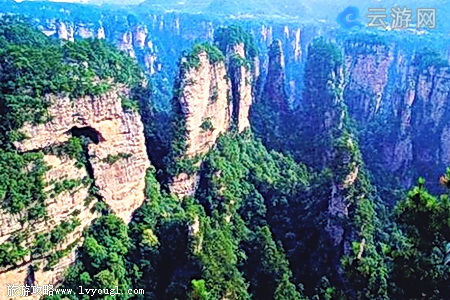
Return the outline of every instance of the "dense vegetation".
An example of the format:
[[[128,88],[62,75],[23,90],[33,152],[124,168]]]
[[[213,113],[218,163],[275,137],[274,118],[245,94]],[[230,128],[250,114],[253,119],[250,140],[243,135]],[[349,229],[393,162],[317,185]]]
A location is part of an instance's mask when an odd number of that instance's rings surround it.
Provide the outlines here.
[[[376,184],[382,187],[382,193],[377,192],[370,182],[371,177],[365,170],[358,144],[357,131],[348,113],[343,92],[343,60],[340,49],[331,43],[319,38],[310,46],[305,69],[304,95],[299,109],[285,113],[276,108],[278,99],[273,99],[270,94],[263,94],[259,102],[253,108],[253,128],[268,147],[293,155],[296,161],[305,163],[320,173],[324,186],[328,188],[338,184],[338,191],[323,190],[314,197],[314,207],[307,212],[316,216],[312,228],[319,228],[331,234],[322,233],[319,245],[324,248],[316,248],[311,244],[303,245],[308,254],[296,255],[291,265],[293,269],[306,260],[310,252],[314,252],[314,259],[300,269],[300,274],[309,274],[299,280],[305,287],[306,294],[311,295],[313,290],[321,289],[323,297],[359,299],[417,299],[421,297],[441,299],[443,291],[449,288],[447,266],[443,265],[448,236],[436,243],[434,263],[440,266],[426,284],[416,281],[414,292],[407,289],[408,279],[423,276],[422,269],[413,267],[408,263],[424,265],[433,258],[420,262],[404,261],[413,251],[430,251],[424,256],[429,257],[433,250],[431,240],[426,250],[415,248],[426,237],[416,233],[415,238],[409,240],[411,230],[415,232],[421,221],[405,224],[403,217],[410,214],[419,220],[418,212],[425,208],[414,207],[411,196],[425,206],[447,207],[445,195],[441,202],[426,192],[423,181],[390,212],[385,203],[391,204],[403,196],[397,190],[401,185],[390,176],[386,176],[381,169],[376,178]],[[361,137],[365,139],[365,147],[379,135],[384,137],[386,120],[378,120],[367,131],[363,131]],[[341,196],[349,210],[341,211],[346,217],[334,214]],[[333,239],[343,235],[339,228],[344,228],[344,243],[344,251],[339,253],[339,243],[333,245]],[[439,67],[439,60],[429,58],[438,57],[428,52],[421,61]],[[355,171],[357,175],[355,184],[348,186],[339,184],[348,180]],[[377,159],[377,149],[365,153],[364,157]],[[305,242],[317,241],[317,234],[305,238]],[[368,40],[378,45],[384,45],[381,38]],[[441,222],[448,224],[448,216],[441,215]],[[423,222],[429,227],[433,221],[429,219]],[[280,128],[277,124],[290,124],[289,127]],[[296,238],[294,244],[300,243],[301,239]],[[297,262],[296,257],[302,257],[302,262]],[[360,42],[357,37],[352,43]],[[367,141],[369,131],[371,140]],[[401,269],[401,276],[396,272]],[[379,141],[382,143],[388,136]],[[333,265],[339,268],[333,270]],[[430,232],[437,231],[429,228]]]
[[[153,173],[149,171],[147,181],[147,194],[151,201],[138,210],[127,232],[130,243],[120,257],[126,261],[111,274],[111,268],[107,265],[92,265],[95,255],[105,254],[113,256],[118,252],[101,251],[90,245],[90,234],[80,253],[88,253],[81,256],[80,264],[71,269],[65,285],[74,288],[88,278],[97,278],[106,271],[113,276],[102,284],[95,280],[95,287],[104,288],[112,282],[122,283],[125,278],[130,278],[133,287],[146,289],[146,299],[216,299],[226,295],[234,299],[250,299],[252,294],[262,296],[269,293],[277,299],[302,299],[301,293],[292,282],[292,272],[281,244],[277,243],[270,230],[267,220],[269,202],[305,190],[308,180],[307,170],[293,161],[276,153],[269,153],[260,142],[255,142],[253,137],[232,135],[221,138],[217,149],[209,154],[201,171],[204,179],[196,197],[181,202],[161,191]],[[93,226],[104,226],[90,232],[113,232],[110,226],[101,219],[115,219],[110,215],[102,218]],[[109,234],[97,234],[95,244],[112,247],[101,242]],[[271,195],[266,205],[263,195]],[[108,262],[103,256],[98,262]],[[129,272],[129,276],[122,277],[123,272]]]
[[[224,60],[224,56],[222,52],[216,47],[207,43],[199,43],[194,45],[192,49],[189,53],[185,53],[181,62],[182,67],[189,69],[194,68],[198,69],[200,66],[200,53],[206,53],[208,59],[211,64],[214,64]]]
[[[241,27],[232,25],[233,26],[223,27],[219,28],[215,33],[214,40],[218,47],[223,53],[227,53],[229,48],[230,47],[241,44],[244,45],[246,59],[252,59],[256,57],[259,53],[258,49],[255,43],[253,36],[251,35]]]
[[[2,93],[0,97],[0,142],[6,144],[19,138],[24,138],[17,132],[26,122],[41,123],[48,121],[47,109],[51,103],[45,97],[49,94],[57,94],[74,98],[86,95],[97,95],[105,93],[110,87],[113,82],[128,84],[131,87],[139,85],[143,80],[139,69],[130,58],[123,55],[102,40],[84,40],[76,43],[68,42],[61,45],[56,41],[47,38],[41,33],[21,22],[10,18],[3,18],[0,22],[0,42],[0,63],[2,70],[0,81]]]
[[[68,273],[64,286],[75,289],[80,285],[98,288],[109,288],[117,285],[121,291],[131,288],[142,288],[147,292],[141,299],[220,299],[225,295],[233,299],[369,299],[416,299],[424,295],[429,299],[441,299],[448,291],[448,266],[444,264],[445,248],[450,237],[448,215],[450,207],[447,194],[439,198],[428,194],[422,180],[398,206],[394,213],[390,237],[374,238],[373,234],[382,226],[369,202],[361,202],[352,223],[362,222],[366,228],[361,231],[361,236],[351,244],[350,252],[343,258],[341,271],[333,271],[333,264],[342,262],[332,260],[338,250],[329,239],[326,215],[331,175],[311,172],[304,166],[276,152],[270,152],[251,135],[230,134],[221,138],[215,150],[209,153],[201,170],[201,182],[196,196],[180,201],[161,190],[152,170],[147,175],[147,195],[150,201],[137,211],[133,220],[128,227],[110,213],[100,218],[89,232],[80,253],[80,260]],[[415,289],[409,288],[413,280]]]
[[[276,116],[268,94],[260,103],[252,121],[271,125],[240,134],[233,130],[221,136],[214,147],[204,157],[186,159],[185,123],[179,102],[180,82],[176,83],[173,101],[174,117],[167,137],[159,135],[151,102],[130,103],[130,99],[121,99],[125,110],[140,110],[144,121],[149,151],[154,156],[158,168],[149,168],[146,178],[146,202],[135,213],[130,224],[116,217],[101,200],[95,208],[101,215],[85,232],[76,263],[67,271],[62,287],[79,290],[79,286],[98,289],[110,289],[118,286],[120,293],[131,289],[144,289],[145,295],[95,295],[93,299],[187,299],[191,300],[252,299],[298,300],[303,299],[445,299],[450,293],[450,256],[446,254],[450,248],[450,169],[439,180],[446,192],[437,196],[427,192],[424,178],[391,210],[385,206],[367,171],[359,145],[358,133],[348,113],[344,97],[344,60],[338,46],[321,38],[311,43],[305,68],[305,91],[300,109]],[[77,168],[87,168],[86,149],[89,139],[73,136],[67,143],[35,153],[18,153],[12,143],[22,137],[18,130],[26,122],[47,122],[48,94],[64,94],[73,99],[82,95],[96,95],[109,89],[112,80],[134,86],[144,99],[149,92],[139,88],[140,73],[133,62],[98,40],[59,44],[46,38],[23,24],[4,19],[0,25],[0,63],[1,67],[0,124],[0,198],[3,211],[14,214],[23,213],[24,221],[45,217],[45,198],[83,186],[95,187],[90,178],[52,182],[52,191],[47,195],[43,178],[47,170],[42,156],[49,153],[77,160]],[[58,245],[81,224],[76,212],[70,220],[63,222],[50,231],[36,236],[30,249],[24,247],[25,233],[17,233],[0,245],[0,266],[13,266],[28,256],[49,258],[44,268],[50,269],[63,257],[73,250],[74,244],[57,252]],[[245,33],[233,28],[219,31],[215,46],[200,43],[180,61],[181,72],[198,67],[198,54],[204,50],[212,63],[223,61],[227,45],[244,42],[251,58],[254,54]],[[200,176],[195,196],[179,199],[168,192],[166,182],[159,179],[163,172],[163,180],[183,172]],[[122,159],[134,159],[128,152],[106,157],[103,163],[113,164]],[[202,130],[212,130],[211,119],[203,119]],[[92,299],[86,295],[65,295],[71,299]],[[289,130],[280,129],[280,122],[289,122]],[[66,299],[54,294],[47,299]],[[432,56],[423,60],[426,65],[432,60]],[[51,59],[42,60],[52,52]]]
[[[87,143],[93,142],[86,138],[72,137],[65,143],[25,153],[18,152],[16,143],[28,138],[20,130],[26,124],[35,125],[45,123],[56,117],[49,114],[48,109],[51,105],[51,97],[66,97],[67,101],[76,101],[77,97],[102,95],[115,84],[126,84],[132,89],[132,99],[128,99],[128,103],[137,103],[138,94],[143,88],[143,77],[139,67],[129,58],[104,41],[92,39],[74,42],[61,42],[47,37],[42,33],[18,18],[5,16],[0,19],[0,187],[0,205],[2,212],[21,223],[24,230],[10,236],[7,241],[0,245],[0,267],[10,267],[17,264],[29,255],[47,258],[49,268],[55,265],[58,260],[72,251],[74,245],[57,251],[56,247],[64,240],[65,236],[81,224],[77,221],[57,224],[52,233],[29,236],[29,228],[34,222],[47,220],[46,201],[67,192],[68,193],[83,187],[91,190],[89,198],[96,197],[92,178],[52,180],[46,183],[44,179],[49,168],[44,161],[44,155],[52,154],[62,158],[72,159],[77,168],[86,168],[89,174],[86,156]],[[108,162],[112,163],[118,159],[130,158],[128,154],[121,154],[117,157],[109,157]]]

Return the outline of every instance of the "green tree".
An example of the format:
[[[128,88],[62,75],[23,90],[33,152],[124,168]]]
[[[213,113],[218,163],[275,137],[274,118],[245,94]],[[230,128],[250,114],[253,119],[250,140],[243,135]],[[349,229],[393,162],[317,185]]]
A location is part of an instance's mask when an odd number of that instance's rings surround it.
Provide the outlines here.
[[[284,273],[283,277],[277,287],[274,294],[274,300],[299,300],[304,299],[296,289],[294,284],[291,283],[287,275],[285,274]]]
[[[190,297],[191,300],[210,300],[211,298],[211,296],[209,292],[207,291],[205,281],[203,280],[193,280],[192,283],[193,290]]]
[[[450,294],[450,267],[445,264],[446,245],[450,240],[450,202],[447,194],[437,197],[428,193],[425,187],[425,181],[422,177],[416,186],[408,193],[407,198],[397,203],[395,215],[397,224],[403,235],[401,244],[392,250],[393,266],[393,273],[392,278],[394,285],[394,295],[399,299],[441,299]]]
[[[84,242],[79,252],[79,257],[75,265],[69,268],[63,283],[63,287],[75,290],[80,286],[84,286],[89,285],[89,288],[102,289],[111,289],[117,285],[120,291],[127,291],[131,286],[131,279],[126,275],[134,268],[126,259],[131,243],[128,233],[128,229],[124,222],[119,218],[113,215],[107,215],[101,217],[94,222],[89,229],[86,234]],[[94,298],[101,299],[127,299],[132,297],[126,294],[113,296],[105,295],[98,295]],[[72,295],[69,299],[79,299],[77,295]],[[56,295],[48,299],[60,299]]]

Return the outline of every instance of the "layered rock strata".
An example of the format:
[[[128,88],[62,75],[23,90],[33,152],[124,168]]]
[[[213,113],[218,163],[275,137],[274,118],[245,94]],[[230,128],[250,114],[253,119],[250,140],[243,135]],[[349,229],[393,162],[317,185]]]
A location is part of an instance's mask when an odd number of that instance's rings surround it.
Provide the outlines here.
[[[252,85],[253,81],[253,77],[251,65],[247,61],[244,44],[240,43],[233,46],[229,49],[227,57],[228,72],[229,72],[231,80],[234,108],[234,112],[233,117],[236,123],[239,132],[243,132],[250,127],[249,116],[250,110],[253,100],[253,90]]]
[[[193,67],[182,70],[180,76],[181,88],[178,100],[180,108],[180,112],[185,122],[185,136],[187,147],[184,157],[191,159],[206,154],[215,143],[220,134],[227,132],[230,127],[232,118],[232,107],[231,84],[229,79],[224,61],[213,63],[210,61],[207,52],[203,51],[198,54],[199,67]],[[196,175],[188,175],[183,173],[172,179],[171,191],[181,197],[192,195],[195,191],[196,180]]]
[[[79,221],[79,225],[65,237],[63,241],[48,253],[26,257],[17,265],[0,271],[0,282],[4,283],[0,288],[0,295],[6,295],[6,284],[22,284],[26,282],[40,285],[51,284],[55,285],[60,281],[66,268],[75,261],[75,249],[82,243],[82,233],[98,215],[93,208],[98,201],[103,201],[118,216],[128,223],[134,210],[141,206],[145,199],[144,191],[146,170],[151,166],[147,156],[144,134],[144,128],[138,113],[124,110],[121,104],[123,99],[131,97],[129,88],[117,85],[101,96],[87,96],[75,99],[50,94],[47,98],[51,105],[47,112],[53,117],[48,123],[37,125],[27,124],[20,130],[29,138],[15,144],[18,152],[25,152],[45,150],[44,160],[49,169],[45,175],[46,191],[49,196],[45,201],[47,215],[44,219],[32,222],[22,222],[22,214],[14,215],[4,212],[0,212],[0,243],[4,243],[17,234],[26,234],[24,245],[32,250],[37,235],[49,233],[63,222]],[[46,150],[64,145],[73,135],[90,140],[85,150],[86,166],[80,166],[80,161],[70,158],[65,155],[56,155]],[[76,188],[55,193],[55,185],[66,180],[85,182]],[[58,251],[68,252],[56,264],[48,265],[48,256]]]

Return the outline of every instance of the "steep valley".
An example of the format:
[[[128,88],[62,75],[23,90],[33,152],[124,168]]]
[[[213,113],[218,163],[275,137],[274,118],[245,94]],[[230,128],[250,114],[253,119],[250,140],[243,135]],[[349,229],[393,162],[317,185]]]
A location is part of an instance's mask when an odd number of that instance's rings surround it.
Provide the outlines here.
[[[449,163],[446,153],[449,146],[445,140],[449,129],[438,124],[446,117],[441,107],[447,93],[439,87],[445,87],[445,71],[440,71],[447,66],[438,60],[440,55],[445,62],[449,59],[450,45],[446,39],[437,40],[433,37],[428,38],[435,44],[436,50],[424,50],[428,44],[426,39],[400,32],[390,35],[380,33],[378,37],[365,36],[357,31],[345,37],[330,25],[310,24],[300,24],[288,20],[276,22],[271,21],[268,25],[246,20],[235,21],[251,33],[260,52],[253,71],[253,93],[256,100],[262,102],[269,97],[281,98],[272,91],[267,91],[265,82],[274,82],[270,64],[270,48],[274,41],[279,41],[281,48],[284,78],[279,79],[287,106],[296,111],[302,101],[304,86],[304,69],[308,46],[316,37],[321,36],[336,40],[345,51],[348,82],[345,86],[345,99],[351,115],[360,125],[361,130],[363,153],[371,152],[369,166],[373,173],[383,172],[387,169],[394,174],[398,185],[404,188],[410,187],[417,177],[424,176],[435,183]],[[21,11],[33,19],[36,26],[46,34],[64,40],[70,40],[96,37],[107,40],[138,61],[150,77],[153,85],[153,102],[157,109],[165,111],[171,107],[172,90],[178,73],[177,60],[197,41],[211,42],[218,27],[236,22],[231,18],[210,18],[206,15],[192,15],[184,13],[136,12],[131,9],[115,11],[107,8],[91,7],[92,13],[81,15],[77,6],[66,12],[59,12],[52,18],[36,17],[31,3],[28,8],[24,2]],[[419,148],[421,136],[427,135],[420,126],[432,127],[432,140],[438,150],[431,152]],[[413,109],[423,98],[435,97],[432,111],[424,112],[422,108]],[[381,122],[385,123],[387,118],[391,124],[385,131],[373,135],[365,131]],[[15,11],[12,7],[4,5],[4,12]],[[418,56],[424,56],[425,63],[418,62]],[[427,87],[428,82],[440,81]]]
[[[250,2],[241,7],[236,1],[145,2],[138,5],[90,5],[2,0],[0,8],[0,46],[0,284],[0,299],[42,299],[30,291],[20,297],[8,296],[6,284],[47,285],[78,291],[80,286],[104,291],[116,288],[121,294],[71,295],[45,295],[44,299],[187,299],[191,300],[260,299],[446,299],[450,292],[450,145],[450,73],[450,40],[442,32],[422,34],[412,31],[381,31],[365,29],[344,32],[333,23],[298,18],[290,14],[291,1],[281,1],[256,8]],[[309,15],[307,3],[297,9]]]

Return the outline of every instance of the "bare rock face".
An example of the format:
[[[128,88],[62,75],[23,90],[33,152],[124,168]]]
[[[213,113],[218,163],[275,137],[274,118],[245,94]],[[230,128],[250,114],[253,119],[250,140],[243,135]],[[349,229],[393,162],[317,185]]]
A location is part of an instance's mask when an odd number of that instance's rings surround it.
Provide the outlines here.
[[[76,29],[76,35],[84,39],[96,37],[96,32],[91,28],[88,27],[83,24],[80,24]]]
[[[144,57],[144,63],[146,68],[145,68],[150,75],[152,75],[156,73],[156,69],[155,67],[158,57],[154,54],[146,54]]]
[[[232,103],[229,101],[230,97],[230,82],[227,77],[227,74],[224,62],[220,62],[212,65],[209,60],[206,52],[199,53],[200,67],[191,69],[186,72],[183,77],[184,87],[181,93],[180,101],[182,112],[186,120],[186,128],[188,149],[185,156],[191,158],[197,155],[207,153],[214,144],[220,134],[226,132],[229,128],[231,120]],[[204,126],[210,122],[212,126]],[[211,127],[208,129],[203,129],[206,127]]]
[[[268,45],[270,45],[273,41],[273,28],[271,27],[267,27],[264,25],[262,25],[260,30],[260,34],[262,38],[263,41]]]
[[[354,43],[356,44],[347,45],[346,50],[346,69],[349,75],[349,82],[348,82],[345,95],[350,113],[358,120],[366,121],[372,119],[379,111],[383,94],[388,81],[389,69],[393,61],[393,55],[392,51],[388,46],[382,45],[369,45]]]
[[[92,20],[92,22],[83,23],[81,22],[74,22],[66,20],[46,19],[48,20],[40,20],[37,22],[43,22],[37,27],[41,30],[48,36],[55,36],[60,39],[63,40],[73,41],[77,38],[85,39],[88,38],[106,39],[105,30],[101,21],[96,20]]]
[[[143,49],[145,46],[148,34],[148,30],[146,26],[138,26],[135,28],[134,37],[134,42],[137,47],[141,49]]]
[[[76,218],[81,222],[74,231],[67,235],[66,239],[61,243],[57,245],[53,251],[63,251],[67,249],[73,249],[82,243],[82,237],[83,229],[89,226],[92,221],[98,216],[92,209],[96,202],[94,198],[89,203],[89,186],[82,186],[74,190],[64,192],[53,198],[48,198],[45,203],[48,219],[31,223],[27,221],[24,225],[19,221],[22,215],[12,215],[8,213],[0,213],[0,243],[4,243],[12,236],[19,233],[29,232],[28,237],[25,242],[31,249],[35,235],[50,232],[58,225],[64,221],[68,221]],[[76,260],[75,251],[70,251],[69,255],[61,259],[54,267],[49,270],[44,269],[47,265],[46,257],[51,253],[46,253],[42,256],[36,257],[26,257],[17,267],[4,270],[0,270],[0,282],[5,283],[0,286],[0,291],[1,295],[7,295],[7,284],[23,284],[29,276],[30,269],[32,269],[34,274],[34,284],[41,285],[55,284],[63,279],[64,272],[68,266]],[[54,155],[45,155],[44,160],[50,169],[45,176],[45,181],[48,185],[46,190],[49,192],[54,189],[54,182],[59,182],[65,179],[80,180],[89,176],[84,168],[77,168],[75,165],[76,161],[66,158],[60,158]],[[38,299],[39,297],[27,297],[26,299]]]
[[[450,72],[448,67],[438,67],[433,65],[421,70],[418,76],[416,91],[416,96],[412,110],[412,116],[411,123],[414,130],[412,131],[413,139],[413,150],[415,155],[416,163],[427,167],[428,179],[438,183],[439,172],[444,172],[449,162],[449,156],[448,152],[449,146],[448,138],[450,110],[448,103],[450,96]]]
[[[181,110],[182,117],[185,121],[185,135],[187,147],[185,157],[191,159],[200,155],[207,153],[215,143],[220,134],[225,133],[230,128],[232,116],[231,85],[224,62],[211,63],[207,53],[203,51],[198,54],[199,66],[183,70],[180,75],[181,87],[179,98],[179,103]],[[189,175],[182,173],[172,180],[171,191],[181,197],[194,194],[197,180],[195,175]]]
[[[117,41],[117,45],[118,49],[128,54],[130,57],[135,58],[136,54],[133,45],[133,33],[129,31],[127,31],[123,33],[122,32]]]
[[[301,29],[299,28],[298,27],[295,31],[295,38],[293,42],[292,41],[292,45],[294,49],[294,57],[295,61],[299,61],[302,59],[302,55],[301,38]]]
[[[190,174],[182,173],[176,176],[177,177],[172,178],[170,186],[170,191],[176,195],[181,199],[187,196],[193,196],[195,193],[196,188],[199,182],[199,177],[195,174]]]
[[[103,23],[100,23],[98,28],[97,29],[96,37],[99,39],[105,39],[106,37],[105,30],[102,24]]]
[[[403,131],[407,130],[411,125],[412,111],[412,106],[416,97],[417,73],[417,69],[413,62],[413,58],[399,50],[394,57],[394,62],[391,68],[394,74],[396,74],[396,81],[394,86],[394,90],[392,94],[385,94],[387,99],[386,104],[387,110],[397,118],[401,120],[401,127]],[[391,82],[393,78],[389,78]]]
[[[72,26],[66,24],[65,22],[59,21],[57,24],[57,35],[59,39],[65,40],[74,41],[74,30]]]
[[[376,155],[380,165],[400,179],[403,186],[408,187],[412,184],[411,178],[423,176],[432,184],[438,182],[439,175],[449,163],[448,120],[450,113],[447,103],[450,96],[450,73],[447,65],[431,60],[429,64],[425,64],[421,61],[433,53],[424,53],[418,54],[409,50],[383,44],[368,45],[359,43],[346,45],[346,64],[349,80],[345,90],[345,98],[351,116],[357,120],[363,128],[373,121],[386,122],[382,120],[389,120],[384,133],[371,139],[378,151],[371,155]]]
[[[441,146],[440,150],[441,156],[441,163],[446,166],[450,166],[450,124],[449,124],[443,128],[441,135]]]
[[[228,52],[228,60],[229,72],[231,79],[234,109],[233,119],[236,121],[239,133],[250,127],[249,116],[250,108],[253,102],[252,87],[253,75],[250,66],[243,65],[237,61],[245,61],[246,57],[244,44],[238,44],[231,47]]]
[[[363,43],[346,44],[346,64],[349,80],[345,92],[345,98],[351,116],[358,121],[362,128],[375,121],[385,118],[397,122],[396,128],[385,128],[385,134],[374,139],[375,143],[382,145],[376,155],[384,169],[404,179],[403,185],[407,186],[411,184],[406,173],[411,170],[413,158],[412,113],[412,106],[417,94],[417,71],[411,55],[399,49],[383,44],[368,45]]]
[[[132,212],[141,205],[144,199],[145,175],[149,162],[146,152],[143,125],[137,112],[125,112],[121,105],[121,97],[128,97],[130,92],[126,87],[119,86],[104,94],[96,97],[87,96],[73,101],[67,97],[63,98],[49,95],[49,100],[52,105],[49,110],[50,115],[55,117],[49,122],[38,126],[26,125],[21,131],[31,138],[16,144],[18,150],[24,152],[42,149],[49,146],[66,142],[76,131],[86,135],[95,135],[96,141],[88,145],[90,161],[92,165],[94,180],[104,200],[113,210],[117,215],[125,220],[129,220]],[[119,155],[120,154],[128,154],[128,158],[120,159],[114,163],[108,163],[106,158]]]
[[[283,30],[283,40],[286,44],[290,44],[289,47],[290,50],[289,53],[286,53],[290,63],[300,62],[302,58],[301,32],[301,28],[290,28],[290,27],[286,25]]]
[[[81,184],[73,190],[65,191],[48,198],[45,203],[47,218],[31,223],[20,223],[21,215],[12,215],[0,211],[0,243],[4,242],[17,233],[27,233],[25,242],[28,248],[32,248],[36,234],[48,233],[61,223],[77,219],[79,223],[75,230],[69,233],[61,244],[56,245],[52,252],[67,250],[70,254],[65,256],[50,268],[45,268],[49,253],[35,257],[26,257],[19,266],[0,271],[0,282],[6,283],[0,287],[0,293],[6,292],[6,284],[20,284],[31,278],[29,274],[32,268],[34,283],[42,285],[47,284],[56,284],[61,280],[66,267],[75,262],[75,250],[82,242],[82,233],[98,215],[92,208],[99,199],[105,202],[116,215],[128,222],[134,210],[141,206],[145,199],[144,193],[146,171],[150,165],[146,150],[143,125],[137,112],[124,111],[121,104],[121,97],[128,97],[130,93],[129,89],[122,86],[116,86],[102,96],[87,96],[77,99],[52,95],[48,96],[51,106],[48,110],[53,119],[47,123],[36,126],[28,124],[21,129],[29,138],[15,145],[20,152],[38,151],[48,147],[57,146],[69,140],[70,136],[86,136],[93,142],[88,144],[86,152],[89,167],[79,167],[76,160],[47,153],[43,159],[50,168],[45,175],[46,191],[48,195],[52,195],[56,183],[66,180],[74,180],[87,183]],[[95,186],[98,191],[95,198],[90,192],[91,185]]]
[[[348,207],[343,196],[341,191],[338,188],[336,184],[333,184],[328,207],[328,212],[331,217],[340,220],[348,218]],[[344,237],[345,231],[343,227],[338,222],[334,221],[328,221],[326,228],[334,247],[339,246],[342,242]]]
[[[449,85],[450,81],[450,71],[446,68],[438,68],[431,66],[419,74],[417,86],[417,101],[421,101],[420,105],[422,106],[421,115],[423,117],[431,124],[436,127],[442,122],[444,117],[448,111],[447,108],[447,103],[450,93],[450,89]]]

